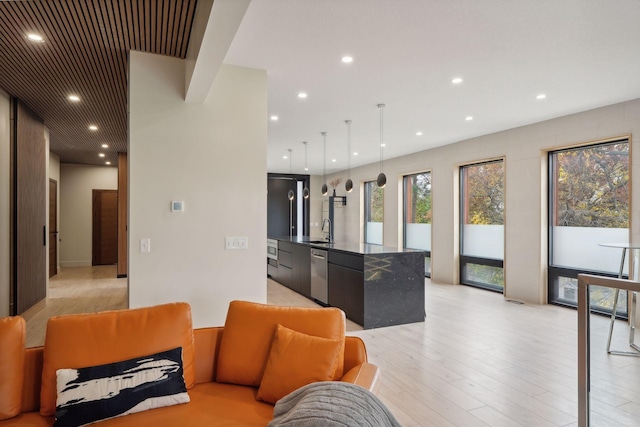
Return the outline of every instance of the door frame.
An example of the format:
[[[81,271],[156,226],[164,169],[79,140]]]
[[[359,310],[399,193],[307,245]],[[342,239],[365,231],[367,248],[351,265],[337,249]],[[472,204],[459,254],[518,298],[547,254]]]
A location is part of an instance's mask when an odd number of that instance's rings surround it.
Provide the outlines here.
[[[49,260],[48,275],[49,279],[58,273],[58,232],[59,234],[58,225],[58,182],[50,177],[49,180],[49,213],[48,224],[49,228],[48,239],[48,246]],[[51,253],[52,246],[55,246],[55,255],[52,260]],[[51,201],[52,195],[54,198],[54,209],[51,209]],[[55,271],[52,275],[52,265]],[[52,183],[54,188],[52,193]]]

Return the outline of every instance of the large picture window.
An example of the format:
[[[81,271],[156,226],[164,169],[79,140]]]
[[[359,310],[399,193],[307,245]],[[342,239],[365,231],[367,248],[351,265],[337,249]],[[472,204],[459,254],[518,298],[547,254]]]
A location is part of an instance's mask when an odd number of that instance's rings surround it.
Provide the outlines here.
[[[496,291],[503,292],[504,286],[503,260],[504,256],[504,174],[503,161],[496,161],[465,166],[460,169],[461,199],[460,262],[460,279],[461,283]]]
[[[549,152],[549,302],[572,306],[577,305],[577,274],[582,272],[618,277],[622,250],[601,246],[602,243],[624,243],[629,241],[629,145],[627,140]],[[610,314],[613,306],[613,290],[608,288],[594,288],[590,292],[592,309]],[[627,313],[626,293],[621,293],[617,314],[624,317]],[[628,267],[625,261],[623,274],[628,277]]]
[[[430,277],[431,269],[431,237],[432,215],[431,180],[431,172],[425,172],[416,174],[408,175],[403,178],[404,219],[403,226],[404,237],[403,242],[405,248],[424,250],[426,252],[425,263],[425,276]]]
[[[384,189],[379,187],[375,181],[365,182],[364,187],[364,242],[367,243],[382,245],[383,241],[384,201]]]

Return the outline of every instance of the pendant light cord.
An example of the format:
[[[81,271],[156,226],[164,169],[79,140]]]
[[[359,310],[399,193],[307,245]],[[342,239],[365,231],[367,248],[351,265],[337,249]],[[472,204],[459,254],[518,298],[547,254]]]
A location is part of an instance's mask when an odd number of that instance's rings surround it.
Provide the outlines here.
[[[347,179],[350,179],[350,174],[351,164],[350,160],[351,154],[351,120],[344,120],[347,125],[347,148],[348,152],[347,161]]]
[[[328,133],[324,132],[320,132],[323,137],[323,179],[325,185],[326,183],[326,134]]]
[[[378,106],[380,113],[380,173],[382,173],[383,169],[383,112],[385,105],[386,104],[378,104]]]
[[[305,171],[308,171],[308,165],[307,158],[308,160],[307,149],[307,142],[305,141],[303,142],[305,149]]]

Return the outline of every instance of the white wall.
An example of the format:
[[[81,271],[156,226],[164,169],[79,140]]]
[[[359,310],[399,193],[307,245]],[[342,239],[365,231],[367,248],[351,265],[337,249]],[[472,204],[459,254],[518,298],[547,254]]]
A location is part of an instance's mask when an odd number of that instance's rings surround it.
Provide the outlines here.
[[[230,300],[237,299],[266,302],[266,261],[265,257],[267,188],[266,153],[267,129],[267,88],[266,71],[222,65],[206,103],[184,103],[184,60],[132,51],[129,64],[129,191],[129,307],[139,307],[174,301],[185,301],[191,304],[195,327],[223,325]],[[248,236],[248,250],[225,250],[225,236]],[[185,201],[185,213],[172,213],[169,206],[172,199]],[[151,252],[140,253],[140,238],[150,238]]]
[[[398,205],[402,186],[398,184],[403,175],[431,170],[433,179],[432,278],[433,282],[458,284],[458,166],[468,163],[504,157],[506,178],[505,273],[505,298],[540,303],[546,302],[547,229],[546,218],[546,154],[548,150],[640,132],[640,99],[630,101],[476,138],[385,161],[383,167],[389,181],[385,188],[384,219],[384,245],[398,246],[401,236],[401,228]],[[360,241],[362,225],[361,210],[361,196],[350,193],[344,219],[346,226],[336,228],[342,232],[336,235],[337,240]],[[632,185],[631,232],[630,241],[640,241],[640,230],[635,219],[640,215],[640,204],[632,201],[640,200],[640,185]],[[353,182],[375,180],[379,170],[379,163],[352,169],[351,175]],[[632,180],[639,181],[633,171],[640,170],[640,147],[632,140],[631,158]],[[312,189],[312,211],[319,208],[320,199],[316,190]],[[345,172],[328,176],[327,181],[338,176],[344,178]],[[343,186],[337,195],[345,194]]]
[[[10,312],[10,229],[10,181],[11,176],[10,171],[10,97],[0,89],[0,317],[8,316]]]
[[[57,228],[60,229],[60,163],[59,156],[49,151],[48,174],[49,179],[55,180],[57,183],[57,217]],[[58,258],[52,261],[49,257],[49,251],[47,251],[47,272],[51,262],[55,262],[56,267],[59,272],[60,262],[60,251],[58,247],[57,255],[58,253]],[[47,218],[49,218],[49,205],[47,202]],[[49,137],[49,132],[47,128],[47,142]],[[47,183],[47,191],[49,191],[49,183]],[[49,231],[49,225],[47,221],[47,228]],[[49,200],[49,194],[46,199]]]
[[[92,265],[92,189],[117,190],[117,168],[104,166],[69,164],[62,163],[60,169],[59,190],[60,194],[59,203],[59,225],[59,255],[61,267],[88,266]]]

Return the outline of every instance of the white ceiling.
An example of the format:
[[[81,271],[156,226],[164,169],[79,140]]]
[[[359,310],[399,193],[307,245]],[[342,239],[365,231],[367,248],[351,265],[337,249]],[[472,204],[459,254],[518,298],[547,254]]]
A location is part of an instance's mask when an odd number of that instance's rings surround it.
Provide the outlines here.
[[[293,173],[304,173],[304,141],[308,141],[309,174],[323,174],[322,130],[327,132],[327,173],[347,168],[347,130],[344,119],[352,119],[352,150],[360,154],[352,157],[352,167],[379,161],[379,103],[384,103],[384,125],[385,159],[544,120],[640,97],[640,0],[253,0],[226,56],[225,63],[268,70],[269,114],[279,116],[277,123],[269,120],[267,168],[269,172],[289,172],[288,148],[293,148]],[[342,55],[353,55],[354,61],[348,65],[341,62]],[[450,82],[455,76],[465,79],[459,86]],[[308,99],[297,99],[299,91],[308,92]],[[541,92],[548,96],[543,101],[535,98]]]

